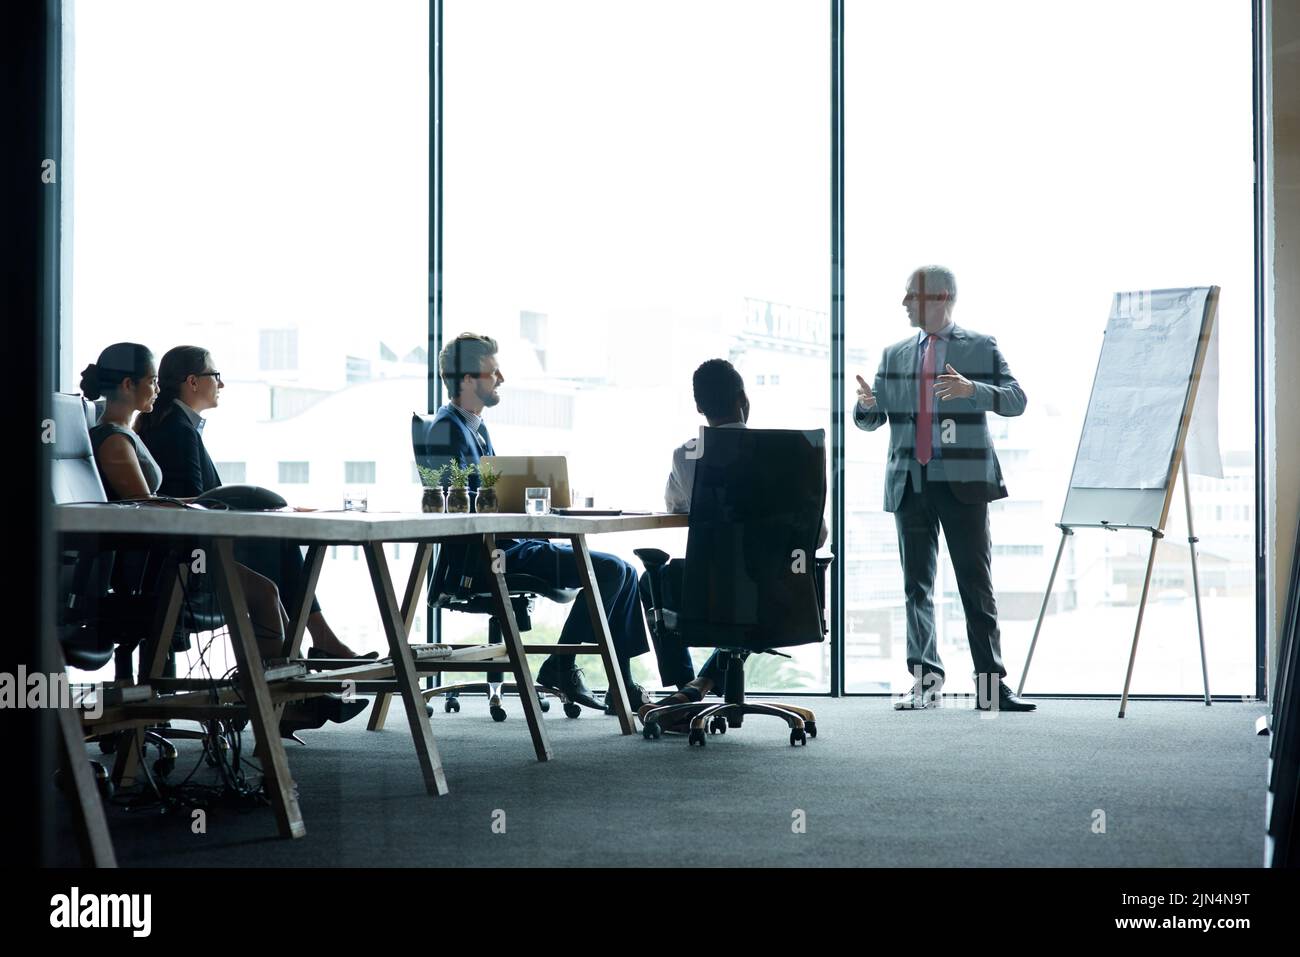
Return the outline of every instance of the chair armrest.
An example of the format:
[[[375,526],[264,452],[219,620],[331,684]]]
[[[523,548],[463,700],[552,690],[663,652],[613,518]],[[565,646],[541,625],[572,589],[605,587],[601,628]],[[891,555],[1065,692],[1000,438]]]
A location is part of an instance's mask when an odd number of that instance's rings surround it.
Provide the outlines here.
[[[815,559],[816,569],[816,576],[815,580],[819,610],[822,617],[823,635],[829,631],[826,621],[826,571],[834,560],[834,555],[817,555]]]
[[[665,552],[659,549],[649,548],[644,548],[640,549],[634,549],[634,553],[642,562],[648,570],[650,570],[664,566],[669,562],[670,556]]]

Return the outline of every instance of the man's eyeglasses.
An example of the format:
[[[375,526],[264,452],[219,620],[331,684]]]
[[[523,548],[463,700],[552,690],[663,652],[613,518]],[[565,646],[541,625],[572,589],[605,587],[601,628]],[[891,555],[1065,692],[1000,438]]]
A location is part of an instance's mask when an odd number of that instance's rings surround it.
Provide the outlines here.
[[[211,376],[215,378],[218,383],[224,384],[221,373],[214,371],[209,372],[194,373],[196,377],[202,377]]]

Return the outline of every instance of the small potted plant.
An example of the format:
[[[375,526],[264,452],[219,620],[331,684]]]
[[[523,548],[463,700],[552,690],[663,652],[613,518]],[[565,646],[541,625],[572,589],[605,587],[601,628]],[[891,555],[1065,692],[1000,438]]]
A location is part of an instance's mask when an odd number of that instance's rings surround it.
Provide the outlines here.
[[[442,486],[442,479],[447,467],[432,468],[416,465],[423,486],[422,505],[422,511],[426,513],[443,513],[445,506],[445,498]]]
[[[480,477],[480,483],[475,502],[475,511],[479,513],[495,513],[499,511],[499,504],[495,487],[500,474],[489,462],[481,462],[477,471]]]
[[[447,493],[446,509],[448,513],[469,513],[470,505],[468,491],[468,480],[475,470],[473,465],[462,467],[458,461],[452,459],[448,464],[451,485]]]

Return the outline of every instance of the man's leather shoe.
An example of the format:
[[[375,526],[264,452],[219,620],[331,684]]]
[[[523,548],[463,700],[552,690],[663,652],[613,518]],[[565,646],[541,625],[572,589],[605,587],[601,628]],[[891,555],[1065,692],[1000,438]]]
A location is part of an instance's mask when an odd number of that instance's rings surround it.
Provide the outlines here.
[[[991,693],[991,680],[982,680],[977,677],[976,710],[987,711],[1030,712],[1036,711],[1037,704],[1025,700],[1017,696],[1004,681],[999,680],[997,684],[995,701]]]
[[[548,667],[553,659],[549,659],[537,673],[536,682],[545,686],[555,688],[571,701],[598,710],[604,710],[604,704],[596,699],[585,683],[582,670],[577,668],[562,670],[558,667]]]
[[[941,707],[942,701],[941,696],[944,680],[940,675],[934,673],[925,676],[908,691],[896,697],[894,703],[894,710],[921,710],[928,707],[933,708]]]

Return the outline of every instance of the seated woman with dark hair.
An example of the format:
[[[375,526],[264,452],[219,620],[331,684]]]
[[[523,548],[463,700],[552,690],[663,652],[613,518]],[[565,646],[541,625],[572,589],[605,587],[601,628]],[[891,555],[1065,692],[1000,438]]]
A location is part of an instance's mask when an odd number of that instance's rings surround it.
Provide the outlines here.
[[[146,499],[157,495],[164,480],[162,471],[147,447],[131,428],[132,420],[137,414],[147,414],[153,409],[158,393],[158,375],[151,352],[142,344],[124,342],[109,346],[82,374],[81,391],[91,401],[105,398],[105,407],[98,424],[89,431],[96,464],[109,500]],[[275,583],[240,564],[239,572],[260,650],[265,659],[282,656],[288,622]]]
[[[92,402],[102,397],[107,401],[99,422],[90,432],[93,452],[108,498],[112,501],[153,498],[167,485],[166,474],[132,426],[132,417],[151,416],[159,394],[159,374],[149,349],[137,343],[118,343],[107,348],[82,374],[81,391]],[[283,657],[289,620],[275,582],[240,563],[237,568],[261,656],[268,659]],[[295,731],[321,727],[327,720],[342,723],[363,710],[366,703],[327,695],[288,704],[281,721],[281,734],[292,735]]]
[[[201,412],[217,407],[224,384],[207,349],[195,346],[177,346],[163,355],[158,372],[159,395],[153,408],[136,419],[135,431],[162,468],[161,494],[177,497],[196,497],[223,483],[204,445],[201,433],[205,424]],[[238,560],[277,584],[287,603],[296,608],[306,587],[305,564],[300,546],[296,542],[242,540],[235,545]],[[313,644],[308,657],[343,658],[377,658],[377,651],[359,656],[340,640],[322,614],[319,604],[313,595],[307,626]]]

